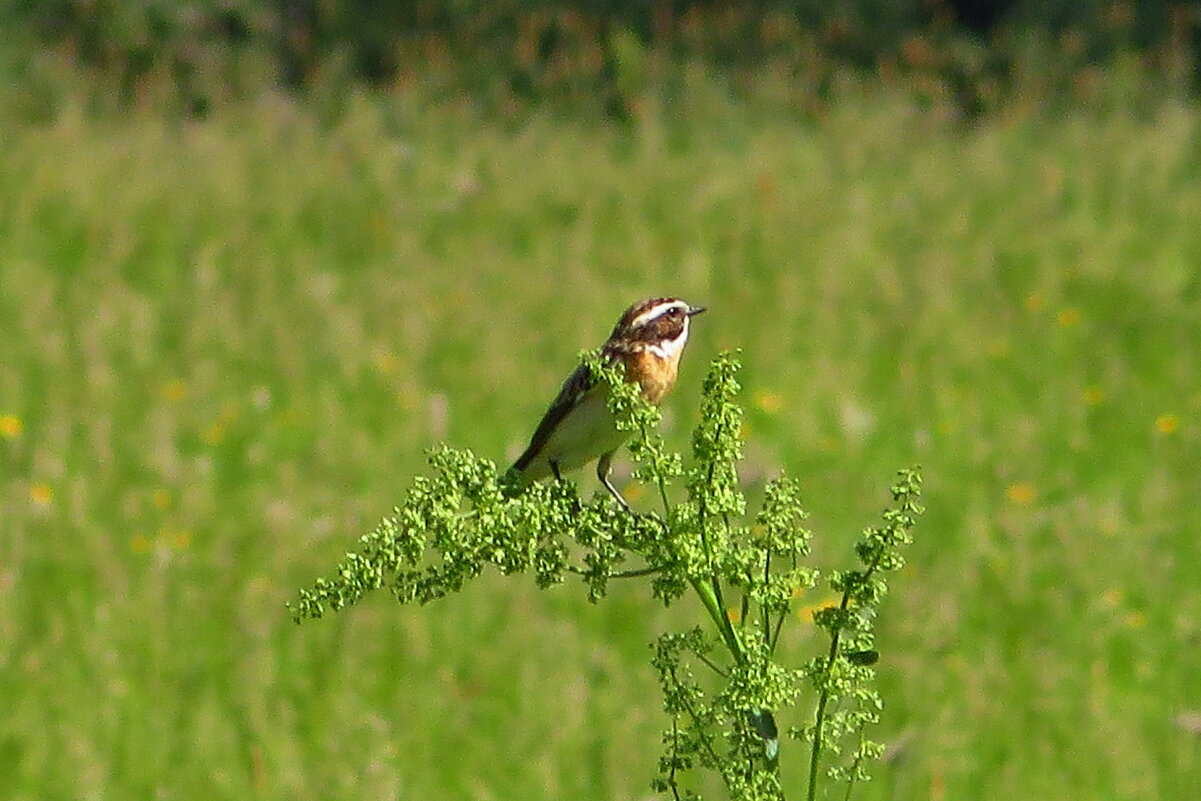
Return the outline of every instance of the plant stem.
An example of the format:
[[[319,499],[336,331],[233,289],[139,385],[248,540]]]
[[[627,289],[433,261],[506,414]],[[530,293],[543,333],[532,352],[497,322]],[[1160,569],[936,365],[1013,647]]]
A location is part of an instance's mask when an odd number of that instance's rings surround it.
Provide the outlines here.
[[[724,678],[729,679],[729,674],[718,665],[702,653],[698,651],[692,652],[707,666],[717,674]]]
[[[809,772],[808,790],[807,797],[808,801],[815,801],[817,784],[817,777],[822,740],[825,713],[829,698],[829,692],[827,686],[823,686],[819,698],[816,714]],[[832,633],[831,644],[826,666],[825,673],[827,679],[834,660],[837,654],[841,631],[839,630]],[[844,594],[842,607],[844,610],[849,596]]]
[[[712,735],[707,732],[703,723],[692,704],[686,692],[681,694],[681,701],[693,724],[694,728],[700,737],[700,741],[707,752],[714,765],[720,764],[721,760],[714,748],[711,739]],[[677,687],[681,687],[678,677],[673,669],[671,676]]]
[[[678,716],[673,716],[672,723],[672,762],[669,774],[668,783],[673,795],[675,801],[681,801],[675,776],[676,772],[676,757],[678,745]]]
[[[831,633],[831,643],[824,673],[825,679],[819,698],[816,714],[809,772],[808,801],[814,801],[816,797],[816,782],[822,743],[825,714],[829,699],[828,677],[838,653],[842,630],[841,625]],[[855,584],[862,585],[868,581],[878,565],[883,551],[879,551]],[[849,605],[852,587],[848,580],[839,607],[840,612],[845,613]]]
[[[741,645],[725,612],[725,606],[719,577],[715,569],[713,556],[707,532],[707,506],[703,492],[700,498],[697,518],[703,548],[705,553],[709,584],[703,586],[699,580],[689,578],[690,582],[710,610],[711,616],[737,663],[742,664],[746,661]],[[714,464],[710,464],[706,481],[711,485],[713,478]]]
[[[653,574],[661,571],[666,568],[662,566],[655,566],[636,569],[609,574],[609,578],[614,578],[618,579],[625,578],[635,578]]]
[[[859,766],[862,760],[862,736],[861,739],[860,750],[851,766],[849,779],[847,783],[847,788],[844,797],[844,801],[850,801],[851,794],[854,788],[859,769]]]
[[[740,665],[744,660],[741,645],[712,587],[699,579],[689,577],[689,582],[705,607],[711,619],[721,635],[723,640],[734,658]]]
[[[774,652],[778,643],[781,630],[787,615],[787,612],[782,612],[779,618],[777,618],[774,631],[770,640],[769,641],[769,652],[774,655]]]
[[[770,614],[767,605],[761,603],[762,616],[763,636],[765,645],[772,650],[772,645],[770,625]],[[765,553],[764,566],[764,586],[767,587],[770,581],[771,559],[771,552],[769,548]]]
[[[671,515],[671,508],[666,487],[666,481],[661,471],[655,470],[655,477],[656,484],[663,507],[664,511],[665,519],[670,519]],[[646,425],[642,425],[642,437],[645,442],[649,442],[651,435]]]

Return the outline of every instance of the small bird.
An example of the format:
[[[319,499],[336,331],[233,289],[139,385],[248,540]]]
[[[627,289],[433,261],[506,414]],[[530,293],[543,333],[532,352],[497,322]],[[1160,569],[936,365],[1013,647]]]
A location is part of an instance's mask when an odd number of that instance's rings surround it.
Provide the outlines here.
[[[564,471],[576,469],[596,459],[598,478],[614,498],[629,512],[630,506],[609,480],[612,458],[629,437],[629,432],[619,431],[607,404],[608,390],[596,382],[585,364],[581,364],[566,380],[536,429],[527,448],[507,473],[508,486],[518,490],[549,475],[560,481]],[[633,304],[623,313],[601,350],[602,358],[609,364],[622,363],[627,382],[639,384],[643,398],[657,405],[675,385],[681,355],[688,338],[690,318],[706,310],[676,298],[653,298]]]

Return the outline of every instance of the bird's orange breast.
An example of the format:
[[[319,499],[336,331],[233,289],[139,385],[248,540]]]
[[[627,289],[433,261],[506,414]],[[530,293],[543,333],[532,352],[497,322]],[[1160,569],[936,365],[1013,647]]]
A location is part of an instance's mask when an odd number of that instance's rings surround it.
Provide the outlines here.
[[[637,381],[640,385],[643,397],[652,404],[658,404],[674,386],[678,372],[679,354],[677,353],[670,357],[663,357],[647,350],[631,353],[626,362],[626,377],[629,382]]]

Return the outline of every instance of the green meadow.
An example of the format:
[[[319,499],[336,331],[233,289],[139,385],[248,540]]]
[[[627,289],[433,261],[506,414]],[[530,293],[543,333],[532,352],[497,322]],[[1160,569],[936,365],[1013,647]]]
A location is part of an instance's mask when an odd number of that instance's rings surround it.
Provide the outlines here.
[[[537,111],[505,119],[413,90],[382,98],[351,96],[336,116],[271,96],[185,124],[144,112],[93,117],[71,105],[48,121],[0,130],[0,799],[647,799],[664,720],[647,644],[659,631],[700,619],[690,600],[664,610],[640,581],[621,582],[595,607],[577,583],[539,592],[530,577],[483,576],[453,597],[426,607],[400,607],[384,594],[320,621],[294,625],[285,606],[393,507],[439,441],[503,461],[516,455],[580,350],[599,345],[626,304],[666,293],[703,305],[663,427],[668,443],[685,450],[707,362],[723,349],[742,348],[748,488],[786,469],[804,485],[820,566],[846,567],[858,530],[875,522],[896,468],[922,465],[928,509],[880,619],[881,740],[894,746],[859,799],[1186,799],[1201,787],[1201,108],[1181,101],[1009,111],[970,125],[939,119],[886,92],[850,92],[821,116],[804,118],[707,88],[682,101],[648,101],[628,127]],[[799,660],[821,646],[808,613],[826,594],[801,596],[786,643]],[[781,761],[793,797],[803,788],[803,745],[785,740]]]

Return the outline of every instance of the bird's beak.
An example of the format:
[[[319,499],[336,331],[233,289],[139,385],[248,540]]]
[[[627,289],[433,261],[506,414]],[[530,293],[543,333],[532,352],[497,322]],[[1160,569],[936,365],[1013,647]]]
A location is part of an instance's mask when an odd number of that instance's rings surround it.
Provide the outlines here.
[[[689,307],[687,313],[689,317],[697,315],[702,313],[706,311],[706,307],[696,306],[692,307]]]

